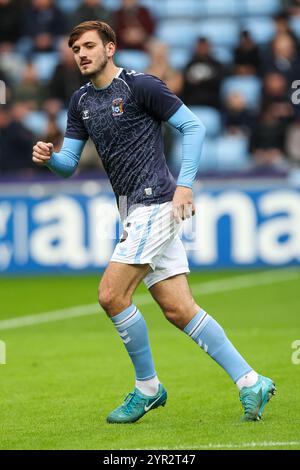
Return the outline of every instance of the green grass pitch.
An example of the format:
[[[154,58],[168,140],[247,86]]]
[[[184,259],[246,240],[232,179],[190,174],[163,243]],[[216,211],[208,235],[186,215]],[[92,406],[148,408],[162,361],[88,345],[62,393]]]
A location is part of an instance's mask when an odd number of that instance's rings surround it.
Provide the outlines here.
[[[256,370],[275,379],[278,392],[266,408],[263,421],[252,423],[241,423],[242,411],[236,387],[225,373],[199,348],[188,338],[165,320],[157,305],[150,301],[144,286],[139,287],[136,298],[148,324],[153,353],[159,377],[167,389],[169,396],[166,407],[151,411],[138,422],[130,425],[108,425],[105,420],[107,414],[132,390],[134,381],[133,369],[124,347],[112,324],[101,310],[96,314],[9,329],[0,329],[0,339],[6,343],[7,363],[0,366],[0,449],[198,449],[205,448],[300,449],[300,366],[292,363],[292,343],[300,338],[300,269],[290,277],[275,277],[273,282],[261,283],[254,273],[194,273],[190,275],[190,283],[198,303],[219,321],[234,344]],[[97,276],[68,276],[0,279],[0,320],[37,314],[97,302]],[[251,282],[243,287],[235,288],[235,280],[245,275]],[[224,288],[217,289],[220,278],[228,281]],[[211,293],[206,289],[207,283],[217,283]]]

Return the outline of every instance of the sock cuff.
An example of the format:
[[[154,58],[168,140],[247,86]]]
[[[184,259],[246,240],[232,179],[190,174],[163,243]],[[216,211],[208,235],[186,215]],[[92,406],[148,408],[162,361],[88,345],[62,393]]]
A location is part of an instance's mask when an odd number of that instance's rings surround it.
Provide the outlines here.
[[[130,306],[115,316],[111,318],[111,319],[118,331],[122,331],[126,329],[131,326],[139,320],[142,316],[137,307],[133,304],[130,305]]]
[[[145,381],[150,380],[156,377],[156,375],[157,375],[155,371],[153,371],[155,372],[150,375],[142,378],[141,377],[137,377],[136,375],[136,380],[140,381],[141,382]]]
[[[186,326],[183,331],[189,336],[193,338],[194,338],[196,334],[197,337],[207,323],[210,318],[210,317],[207,313],[207,312],[202,309],[201,309],[192,319]]]

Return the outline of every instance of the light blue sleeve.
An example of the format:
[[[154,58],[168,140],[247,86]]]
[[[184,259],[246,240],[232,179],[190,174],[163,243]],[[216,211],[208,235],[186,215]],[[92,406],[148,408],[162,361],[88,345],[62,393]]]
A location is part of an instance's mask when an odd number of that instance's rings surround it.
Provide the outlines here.
[[[83,148],[86,142],[85,140],[78,140],[70,138],[65,137],[63,143],[61,150],[57,153],[53,152],[51,158],[46,166],[52,171],[60,176],[66,178],[72,175],[75,171],[79,162]]]
[[[202,148],[206,131],[204,126],[201,121],[197,118],[187,106],[183,105],[166,121],[173,127],[179,130],[183,134],[182,153],[182,163],[180,172],[177,181],[177,185],[192,188],[192,186],[198,170]]]

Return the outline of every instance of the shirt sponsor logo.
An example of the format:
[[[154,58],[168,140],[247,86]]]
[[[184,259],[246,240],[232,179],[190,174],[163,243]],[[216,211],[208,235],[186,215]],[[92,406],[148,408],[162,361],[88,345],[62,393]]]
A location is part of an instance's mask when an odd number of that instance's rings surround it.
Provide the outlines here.
[[[112,108],[113,116],[118,116],[122,115],[124,111],[124,107],[123,100],[122,98],[117,98],[113,100],[112,104]]]

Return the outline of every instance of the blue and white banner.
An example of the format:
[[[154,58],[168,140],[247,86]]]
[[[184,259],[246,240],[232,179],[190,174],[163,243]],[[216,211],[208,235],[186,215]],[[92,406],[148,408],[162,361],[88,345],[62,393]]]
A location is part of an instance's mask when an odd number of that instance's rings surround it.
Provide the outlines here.
[[[121,231],[114,197],[107,187],[91,194],[83,191],[81,185],[67,191],[61,188],[68,188],[66,184],[50,191],[35,191],[34,185],[30,187],[30,192],[19,190],[18,195],[1,187],[0,198],[0,273],[20,273],[78,271],[99,271],[106,267]],[[295,265],[300,263],[300,190],[296,188],[271,186],[266,189],[260,188],[246,189],[222,186],[220,190],[208,186],[194,191],[196,210],[196,216],[190,221],[185,221],[182,236],[189,258],[190,266],[194,268],[209,267],[213,268],[273,266]]]

